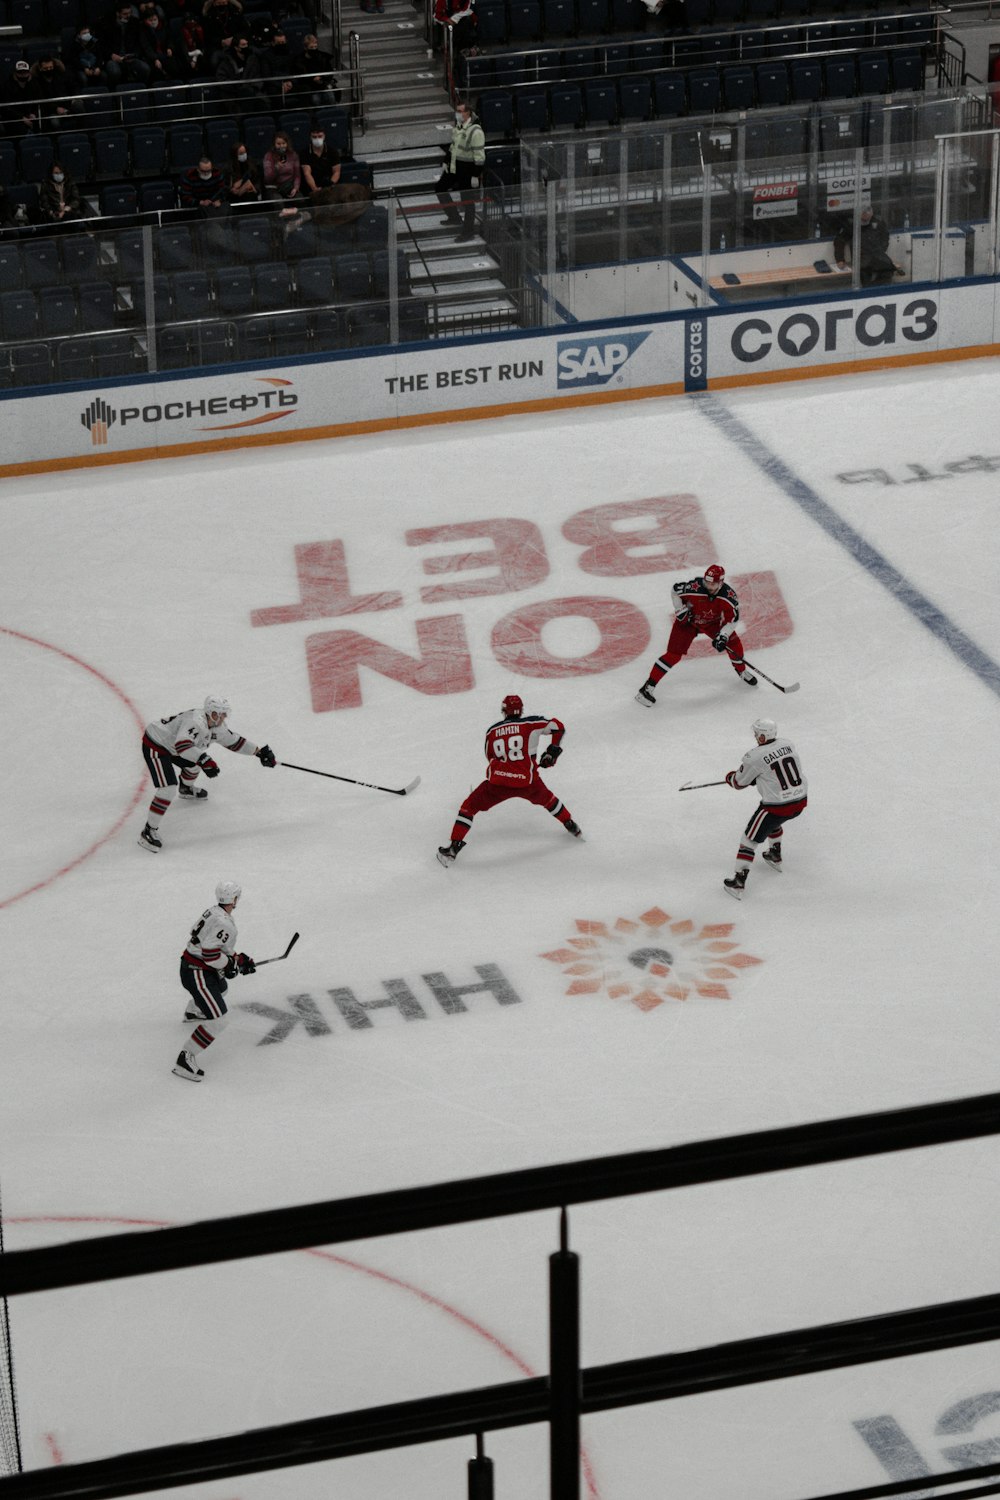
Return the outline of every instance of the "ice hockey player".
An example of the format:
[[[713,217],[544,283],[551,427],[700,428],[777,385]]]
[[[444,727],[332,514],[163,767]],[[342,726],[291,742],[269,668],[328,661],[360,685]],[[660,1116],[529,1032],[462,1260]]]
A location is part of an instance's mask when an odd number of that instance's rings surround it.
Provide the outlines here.
[[[201,770],[210,780],[219,774],[219,767],[207,752],[214,741],[235,753],[255,756],[267,768],[275,768],[276,757],[268,745],[257,746],[232,730],[225,721],[231,709],[227,699],[210,695],[205,698],[202,710],[191,709],[146,725],[143,736],[142,751],[156,792],[150,804],[146,823],[139,839],[140,846],[154,853],[163,848],[158,826],[178,793],[183,800],[197,801],[207,798],[207,789],[194,785]]]
[[[464,801],[455,819],[449,844],[438,849],[437,859],[447,869],[464,847],[475,816],[511,798],[521,798],[543,807],[554,816],[572,836],[581,837],[581,831],[564,805],[544,783],[538,773],[538,767],[550,769],[561,755],[565,726],[557,719],[524,712],[522,699],[516,695],[507,695],[501,705],[502,718],[487,729],[485,751],[488,763],[486,777]],[[539,741],[544,734],[550,736],[549,746],[538,756]]]
[[[180,980],[189,997],[183,1020],[198,1021],[186,1047],[182,1049],[172,1070],[178,1077],[200,1082],[205,1074],[198,1060],[228,1022],[228,1008],[225,997],[228,979],[255,973],[255,963],[249,956],[236,950],[237,928],[233,914],[241,895],[241,886],[235,881],[222,881],[215,888],[216,905],[207,908],[192,929],[180,963]]]
[[[656,702],[653,690],[669,670],[681,660],[700,633],[708,636],[717,652],[727,652],[737,674],[748,688],[757,686],[757,679],[743,664],[743,643],[735,628],[739,620],[739,603],[734,591],[724,580],[726,571],[718,564],[711,564],[700,577],[673,585],[672,592],[675,617],[665,651],[653,664],[648,678],[636,695],[636,702],[651,708]]]
[[[737,791],[755,784],[762,801],[747,824],[737,853],[735,874],[722,883],[735,899],[742,899],[750,867],[755,859],[755,847],[770,839],[769,847],[762,853],[762,860],[773,871],[780,874],[783,868],[781,842],[785,823],[801,814],[807,806],[807,781],[802,772],[797,751],[791,741],[778,738],[777,724],[772,719],[760,718],[751,725],[757,744],[744,755],[737,770],[728,772],[725,781]]]

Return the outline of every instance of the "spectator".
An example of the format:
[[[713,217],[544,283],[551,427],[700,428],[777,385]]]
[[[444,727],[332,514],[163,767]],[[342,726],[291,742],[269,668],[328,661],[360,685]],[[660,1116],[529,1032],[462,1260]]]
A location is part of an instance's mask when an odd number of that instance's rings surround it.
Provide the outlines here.
[[[227,194],[231,203],[246,203],[260,201],[263,194],[263,183],[261,166],[250,158],[246,145],[242,142],[233,147],[227,183]]]
[[[447,152],[447,165],[437,185],[437,196],[446,209],[446,216],[442,223],[462,226],[457,240],[464,241],[472,239],[475,233],[476,192],[485,160],[485,136],[479,120],[468,103],[460,102],[456,105],[455,122]],[[451,197],[451,189],[457,189],[461,192],[464,204],[464,221]]]
[[[160,22],[163,29],[167,30],[168,19],[164,10],[155,0],[139,0],[138,11],[138,17],[141,22],[145,22],[151,16],[155,15]]]
[[[289,107],[294,103],[295,75],[291,52],[284,29],[279,24],[273,32],[269,47],[262,53],[261,62],[267,91],[274,109]]]
[[[178,48],[184,55],[187,66],[186,71],[188,78],[211,76],[212,70],[206,53],[204,29],[199,15],[189,13],[178,18],[179,22]]]
[[[300,197],[302,183],[300,158],[293,148],[287,135],[280,131],[275,135],[272,147],[264,156],[263,167],[264,197],[289,201]]]
[[[69,51],[69,71],[71,79],[75,80],[75,87],[86,90],[106,87],[107,82],[104,66],[104,52],[89,24],[84,24],[77,31]]]
[[[332,187],[339,182],[341,173],[340,154],[336,149],[327,146],[325,132],[320,128],[313,128],[310,137],[310,150],[302,159],[302,176],[305,188],[310,194]]]
[[[474,0],[435,0],[434,11],[434,20],[436,24],[435,42],[438,47],[443,46],[443,38],[446,31],[451,31],[453,42],[453,53],[457,55],[473,46],[475,42],[477,23],[474,11]]]
[[[39,217],[43,223],[58,224],[87,217],[77,186],[58,161],[54,161],[39,190]]]
[[[223,49],[223,39],[228,38],[234,41],[238,38],[250,35],[250,29],[244,15],[241,0],[205,0],[202,15],[206,51],[212,60],[212,67],[216,66]]]
[[[143,27],[127,3],[119,3],[116,7],[102,39],[106,52],[105,73],[109,84],[114,87],[124,84],[145,85],[149,79],[150,68],[143,56]]]
[[[332,54],[321,50],[316,35],[310,34],[304,38],[304,51],[292,61],[297,82],[295,91],[297,107],[306,108],[319,108],[339,104],[341,95],[336,79],[333,75],[334,61]]]
[[[893,261],[888,253],[889,237],[888,227],[882,220],[875,218],[871,206],[864,206],[860,213],[859,248],[859,273],[861,286],[891,283],[893,275],[905,275],[904,268]],[[854,219],[849,217],[840,227],[834,239],[834,256],[838,270],[846,269],[846,254],[853,247]]]
[[[212,217],[225,212],[228,206],[226,187],[222,174],[216,169],[210,157],[202,156],[196,166],[183,173],[178,184],[178,203],[181,208],[198,208],[205,217]]]
[[[177,65],[173,48],[169,43],[165,26],[154,7],[145,13],[142,20],[143,40],[143,59],[150,67],[149,81],[151,85],[163,84],[181,78],[188,70]]]
[[[21,58],[16,64],[2,91],[2,119],[7,134],[22,135],[40,129],[40,124],[37,89],[30,64]]]
[[[248,36],[241,35],[232,39],[229,45],[225,45],[220,53],[215,71],[215,77],[221,81],[233,84],[232,95],[246,108],[265,109],[267,103],[263,81],[264,71],[259,54],[252,46]]]
[[[72,91],[72,83],[64,63],[50,53],[38,58],[31,71],[43,121],[46,116],[66,116],[69,112],[69,95]]]

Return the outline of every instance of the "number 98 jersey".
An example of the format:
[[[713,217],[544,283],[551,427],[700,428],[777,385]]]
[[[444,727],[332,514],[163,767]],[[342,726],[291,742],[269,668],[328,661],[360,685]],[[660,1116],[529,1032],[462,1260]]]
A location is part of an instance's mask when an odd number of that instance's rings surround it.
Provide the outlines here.
[[[536,778],[536,762],[541,736],[552,735],[551,744],[558,746],[565,732],[565,726],[557,719],[536,715],[524,715],[517,719],[504,719],[492,725],[486,734],[485,751],[488,760],[487,780],[492,783],[510,786],[529,786]]]

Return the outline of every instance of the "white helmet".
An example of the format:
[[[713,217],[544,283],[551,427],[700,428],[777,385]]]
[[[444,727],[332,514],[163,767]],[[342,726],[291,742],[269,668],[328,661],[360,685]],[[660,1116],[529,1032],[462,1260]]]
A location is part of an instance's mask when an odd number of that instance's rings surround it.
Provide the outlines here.
[[[765,718],[761,718],[754,721],[751,727],[753,734],[758,740],[762,738],[766,742],[770,742],[776,739],[778,730],[775,721]]]
[[[203,710],[206,716],[215,714],[221,717],[227,716],[230,711],[230,705],[228,700],[220,696],[209,695],[204,699]]]
[[[215,892],[216,900],[219,905],[234,905],[240,898],[242,889],[239,883],[232,881],[221,881],[217,886]]]

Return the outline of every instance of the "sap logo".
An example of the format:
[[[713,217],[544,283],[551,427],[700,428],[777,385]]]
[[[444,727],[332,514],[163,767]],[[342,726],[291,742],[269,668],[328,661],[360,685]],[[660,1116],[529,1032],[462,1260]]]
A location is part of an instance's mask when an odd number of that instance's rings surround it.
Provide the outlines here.
[[[821,345],[825,353],[841,348],[842,332],[862,347],[871,348],[895,344],[899,340],[919,342],[932,338],[938,332],[937,305],[931,298],[920,298],[901,306],[895,302],[868,304],[859,312],[850,307],[834,307],[820,316],[805,312],[792,313],[775,328],[765,318],[751,318],[739,323],[732,335],[732,352],[740,362],[753,363],[768,357],[776,345],[781,353],[793,357],[804,357]]]
[[[623,334],[583,341],[561,341],[557,346],[558,388],[575,388],[601,386],[607,384],[649,336],[648,332]]]

